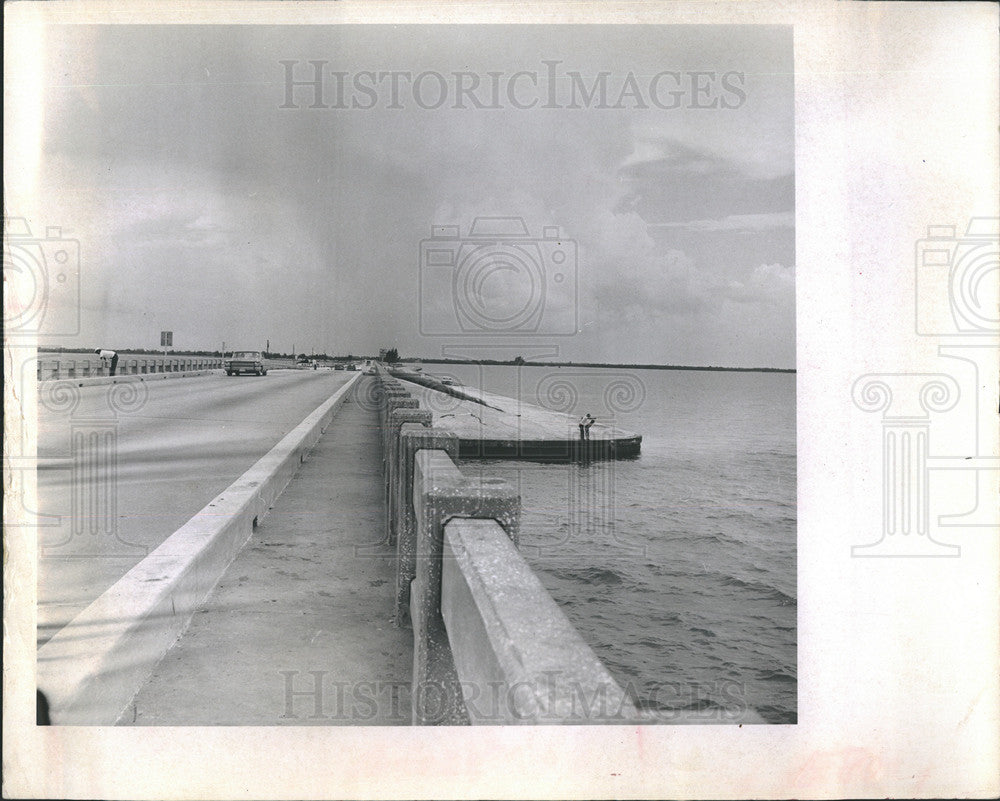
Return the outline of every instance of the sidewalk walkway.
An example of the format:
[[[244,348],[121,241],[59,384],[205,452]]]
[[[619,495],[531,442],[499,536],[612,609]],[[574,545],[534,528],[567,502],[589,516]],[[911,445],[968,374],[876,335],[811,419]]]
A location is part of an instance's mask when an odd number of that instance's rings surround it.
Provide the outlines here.
[[[392,627],[394,576],[389,546],[372,546],[383,537],[385,522],[376,413],[353,400],[367,396],[361,385],[345,403],[318,444],[194,618],[188,630],[162,661],[135,700],[129,725],[409,725],[410,685],[412,666],[412,631]]]

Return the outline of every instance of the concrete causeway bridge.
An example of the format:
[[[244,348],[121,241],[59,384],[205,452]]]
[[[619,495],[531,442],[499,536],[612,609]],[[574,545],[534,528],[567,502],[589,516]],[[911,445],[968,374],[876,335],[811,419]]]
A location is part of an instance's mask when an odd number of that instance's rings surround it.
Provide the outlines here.
[[[345,375],[341,387],[247,471],[55,633],[38,650],[38,686],[49,699],[53,724],[220,725],[428,725],[658,722],[654,713],[638,709],[549,595],[517,549],[522,530],[519,496],[505,480],[463,474],[462,454],[565,459],[630,457],[638,451],[640,436],[599,426],[581,449],[574,419],[462,387],[449,392],[405,371],[393,376],[380,364],[375,376]],[[103,381],[138,381],[131,375]]]

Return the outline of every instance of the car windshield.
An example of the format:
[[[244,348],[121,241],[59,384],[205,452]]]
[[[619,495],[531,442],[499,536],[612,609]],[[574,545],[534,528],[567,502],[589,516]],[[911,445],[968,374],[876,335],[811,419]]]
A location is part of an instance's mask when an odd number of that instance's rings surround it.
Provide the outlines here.
[[[260,355],[259,352],[247,351],[241,352],[234,352],[231,357],[237,359],[242,358],[259,358]]]

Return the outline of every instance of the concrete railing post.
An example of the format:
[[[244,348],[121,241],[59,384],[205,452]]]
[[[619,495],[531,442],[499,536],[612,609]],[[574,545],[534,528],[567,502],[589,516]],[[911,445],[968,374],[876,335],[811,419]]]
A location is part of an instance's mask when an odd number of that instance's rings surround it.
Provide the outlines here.
[[[393,394],[399,394],[399,388],[380,376],[375,379],[378,383],[378,389],[375,396],[378,405],[379,423],[380,425],[385,416],[385,409],[386,399]]]
[[[444,525],[452,518],[490,518],[497,521],[516,542],[520,513],[520,496],[502,479],[469,480],[464,477],[445,452],[434,450],[419,450],[414,461],[413,503],[416,525],[416,576],[411,586],[410,609],[414,632],[414,665],[412,689],[412,720],[415,725],[467,724],[468,718],[441,613],[441,586]]]
[[[383,381],[381,384],[381,393],[379,397],[379,404],[380,420],[384,423],[387,418],[390,400],[395,399],[407,399],[411,397],[409,393],[404,390],[393,382]]]
[[[395,516],[387,516],[390,525],[389,542],[396,541],[396,579],[394,613],[394,622],[397,627],[405,626],[408,616],[410,586],[416,574],[416,524],[413,502],[414,461],[418,450],[441,450],[457,463],[458,458],[459,442],[457,435],[449,430],[429,428],[413,423],[405,423],[401,426],[397,454],[396,478],[392,488],[396,512]]]
[[[382,407],[382,413],[380,423],[383,472],[385,500],[388,504],[389,471],[390,467],[388,460],[390,447],[390,422],[391,416],[395,411],[404,409],[415,410],[419,408],[419,401],[409,396],[404,397],[397,394],[387,394]]]
[[[391,545],[395,544],[398,525],[398,494],[395,490],[399,482],[399,445],[402,425],[407,423],[420,425],[429,428],[432,424],[432,415],[430,411],[412,407],[395,408],[390,414],[387,431],[386,475],[387,479],[385,501],[387,514],[386,541]]]
[[[386,435],[386,431],[390,414],[397,408],[418,408],[420,403],[402,390],[392,387],[385,387],[383,393],[380,405],[380,419],[381,445],[384,457],[388,444],[388,439]]]
[[[389,387],[384,390],[380,405],[380,426],[382,434],[381,446],[385,455],[388,446],[387,427],[391,413],[397,409],[408,408],[419,408],[419,402],[407,393],[393,387]]]

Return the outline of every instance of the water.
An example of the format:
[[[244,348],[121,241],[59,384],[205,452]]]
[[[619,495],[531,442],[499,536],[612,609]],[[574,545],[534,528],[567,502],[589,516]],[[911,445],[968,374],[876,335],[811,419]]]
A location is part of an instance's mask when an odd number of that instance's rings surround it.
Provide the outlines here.
[[[796,722],[796,459],[794,374],[570,368],[426,365],[426,372],[454,377],[466,384],[579,416],[587,413],[643,435],[641,457],[573,466],[512,461],[462,461],[463,472],[508,478],[519,487],[523,503],[521,551],[550,593],[613,674],[645,706],[662,710],[695,709],[710,720],[714,710],[722,723],[747,706],[772,723]]]

